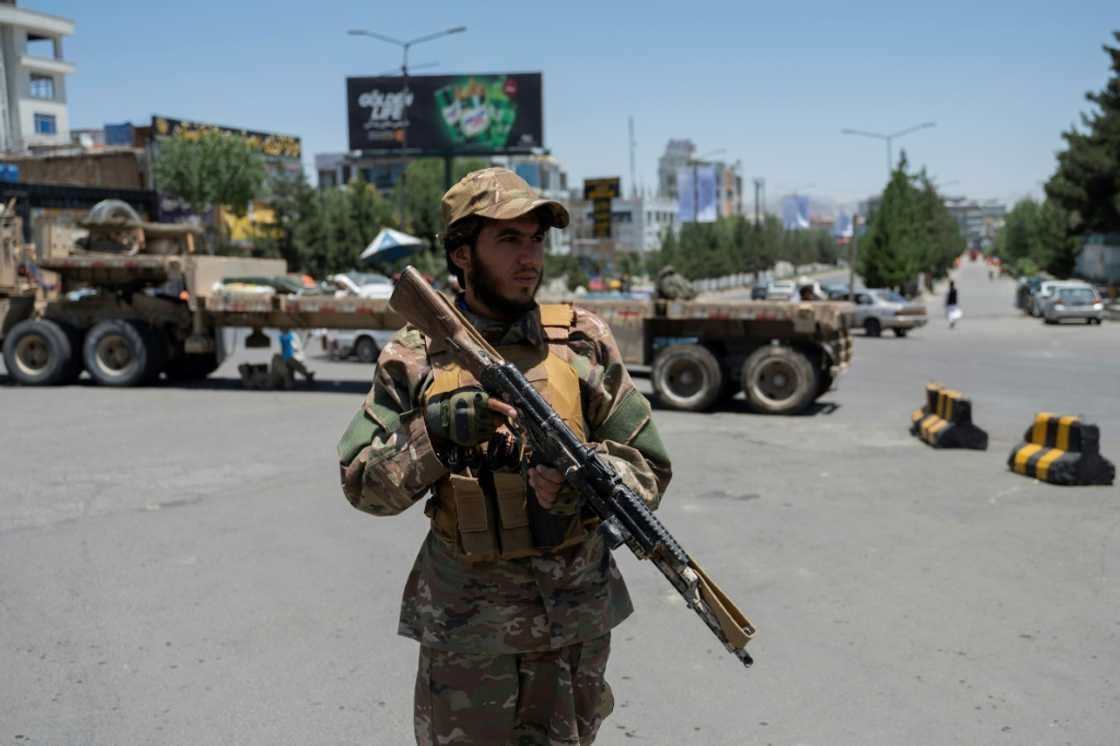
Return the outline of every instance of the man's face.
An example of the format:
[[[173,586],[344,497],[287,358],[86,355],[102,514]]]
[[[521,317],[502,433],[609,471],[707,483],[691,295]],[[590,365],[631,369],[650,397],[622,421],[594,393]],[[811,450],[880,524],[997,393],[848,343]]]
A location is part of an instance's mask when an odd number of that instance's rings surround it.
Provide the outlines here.
[[[479,234],[473,252],[468,246],[460,246],[452,254],[453,261],[465,271],[468,300],[480,305],[485,310],[500,318],[515,318],[533,307],[535,295],[543,279],[544,231],[537,216],[530,214],[516,219],[488,221]]]

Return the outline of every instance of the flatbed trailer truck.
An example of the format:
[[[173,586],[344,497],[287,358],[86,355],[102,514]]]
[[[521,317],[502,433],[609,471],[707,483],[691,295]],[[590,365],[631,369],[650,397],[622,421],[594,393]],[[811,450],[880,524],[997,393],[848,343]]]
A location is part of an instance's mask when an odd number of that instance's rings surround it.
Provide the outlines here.
[[[398,329],[404,322],[383,299],[255,292],[231,289],[222,282],[233,277],[283,275],[287,269],[283,260],[213,256],[193,253],[195,228],[143,223],[149,246],[163,246],[161,254],[74,251],[40,260],[36,267],[56,274],[62,287],[52,294],[0,282],[0,332],[6,369],[15,382],[26,385],[72,384],[85,370],[100,385],[131,386],[154,383],[162,376],[177,382],[204,378],[218,368],[224,358],[222,327],[250,327],[247,346],[269,346],[263,328]],[[842,303],[737,302],[729,303],[647,300],[572,300],[601,316],[611,327],[627,365],[649,367],[654,390],[665,407],[702,412],[742,390],[755,411],[778,414],[799,412],[830,389],[851,361],[850,306]]]

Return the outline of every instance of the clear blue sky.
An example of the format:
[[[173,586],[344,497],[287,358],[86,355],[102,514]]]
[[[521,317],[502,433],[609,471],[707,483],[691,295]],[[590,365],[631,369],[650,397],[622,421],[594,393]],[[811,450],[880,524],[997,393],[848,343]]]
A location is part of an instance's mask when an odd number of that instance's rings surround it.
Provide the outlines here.
[[[279,0],[267,3],[203,0],[165,5],[148,1],[21,0],[21,6],[74,19],[77,32],[65,42],[66,57],[78,67],[68,84],[72,127],[124,121],[146,122],[153,113],[301,136],[308,165],[313,154],[347,149],[344,78],[379,73],[400,66],[400,48],[344,33],[355,26],[406,39],[463,23],[469,31],[414,48],[411,63],[440,62],[426,73],[541,71],[544,77],[545,143],[566,167],[574,183],[585,177],[620,175],[629,192],[628,115],[635,118],[639,182],[655,185],[657,159],[669,138],[690,137],[702,152],[723,147],[727,160],[742,160],[745,179],[767,178],[769,199],[800,187],[804,193],[851,202],[881,190],[887,169],[884,143],[840,134],[842,127],[890,132],[933,119],[938,125],[899,140],[914,164],[925,165],[950,193],[1009,200],[1042,190],[1066,130],[1088,106],[1082,95],[1106,84],[1109,60],[1100,48],[1120,26],[1120,4],[1114,0],[987,2],[659,2],[382,2]]]

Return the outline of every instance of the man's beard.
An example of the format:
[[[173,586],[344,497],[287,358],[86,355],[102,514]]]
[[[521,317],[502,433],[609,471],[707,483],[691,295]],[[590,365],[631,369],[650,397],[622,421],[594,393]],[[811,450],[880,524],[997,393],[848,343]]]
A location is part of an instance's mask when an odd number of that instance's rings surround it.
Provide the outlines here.
[[[496,289],[497,283],[492,274],[485,268],[472,247],[472,259],[470,269],[467,274],[468,286],[473,289],[479,300],[488,308],[504,317],[514,319],[533,309],[536,305],[534,298],[543,280],[543,270],[538,273],[538,280],[527,301],[510,300],[499,295]]]

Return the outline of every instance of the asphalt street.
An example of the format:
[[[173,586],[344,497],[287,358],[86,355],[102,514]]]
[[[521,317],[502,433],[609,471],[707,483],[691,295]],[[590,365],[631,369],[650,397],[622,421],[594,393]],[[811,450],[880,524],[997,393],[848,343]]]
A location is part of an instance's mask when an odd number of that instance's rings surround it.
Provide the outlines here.
[[[856,338],[854,365],[808,415],[780,419],[750,414],[741,398],[714,414],[655,413],[676,473],[659,515],[686,548],[759,627],[747,671],[722,649],[652,567],[618,555],[638,611],[616,630],[608,674],[618,704],[597,743],[760,745],[1116,744],[1120,720],[1120,487],[1054,487],[1008,472],[1006,459],[1038,410],[1083,415],[1101,425],[1103,453],[1120,461],[1120,325],[1046,327],[1012,309],[1013,284],[968,264],[957,273],[965,318],[949,331],[939,301],[930,304],[931,325],[905,338]],[[427,524],[419,508],[387,520],[351,509],[339,490],[335,444],[369,387],[369,367],[314,356],[309,361],[323,383],[316,391],[258,392],[239,389],[236,364],[268,358],[266,350],[241,351],[203,385],[110,391],[87,383],[51,390],[0,385],[4,425],[0,447],[0,744],[409,744],[416,644],[395,635],[401,588]],[[932,379],[964,391],[992,441],[987,452],[934,451],[908,435],[909,417]]]

